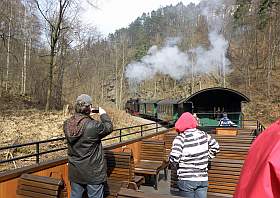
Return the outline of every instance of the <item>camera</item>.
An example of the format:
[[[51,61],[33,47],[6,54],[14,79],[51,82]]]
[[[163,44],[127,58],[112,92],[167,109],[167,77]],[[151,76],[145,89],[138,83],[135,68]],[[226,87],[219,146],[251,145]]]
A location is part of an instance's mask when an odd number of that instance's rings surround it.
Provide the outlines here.
[[[93,113],[99,113],[99,108],[98,107],[96,108],[92,108],[91,111]]]

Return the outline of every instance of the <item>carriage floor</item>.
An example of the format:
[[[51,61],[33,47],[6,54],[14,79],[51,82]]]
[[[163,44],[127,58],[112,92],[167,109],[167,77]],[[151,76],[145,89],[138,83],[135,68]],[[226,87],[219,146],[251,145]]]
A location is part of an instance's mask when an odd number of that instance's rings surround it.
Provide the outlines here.
[[[162,170],[159,175],[158,188],[158,190],[155,190],[153,187],[154,182],[153,177],[145,177],[146,182],[144,183],[146,184],[141,185],[140,190],[146,192],[150,192],[164,195],[177,196],[179,196],[178,195],[174,189],[173,192],[170,188],[171,175],[170,177],[171,172],[172,171],[168,170],[168,175],[167,180],[164,180],[164,171]],[[207,197],[210,198],[219,198],[234,197],[231,195],[221,194],[213,193],[209,193]]]

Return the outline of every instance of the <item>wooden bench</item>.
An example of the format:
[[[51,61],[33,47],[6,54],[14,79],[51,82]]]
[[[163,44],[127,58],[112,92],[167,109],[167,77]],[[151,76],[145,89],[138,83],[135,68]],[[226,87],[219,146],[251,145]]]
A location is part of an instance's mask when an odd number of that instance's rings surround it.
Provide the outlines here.
[[[209,183],[208,192],[226,194],[233,195],[237,183],[239,178],[240,172],[244,162],[244,160],[228,159],[223,159],[215,158],[211,163],[211,167],[208,172],[209,179]]]
[[[243,134],[237,133],[241,135],[229,137],[230,136],[224,136],[214,135],[214,137],[219,143],[220,147],[220,151],[217,155],[211,162],[210,168],[208,172],[209,180],[209,184],[208,193],[217,193],[225,195],[229,195],[232,196],[235,190],[240,174],[242,167],[248,151],[255,137],[250,135]]]
[[[169,133],[165,133],[163,139],[165,143],[165,159],[167,163],[169,160],[169,155],[171,151],[172,145],[174,140],[177,135],[177,133],[175,132],[167,132]]]
[[[154,187],[157,191],[158,187],[158,179],[159,171],[163,169],[165,174],[165,179],[167,179],[167,169],[168,163],[166,163],[165,156],[165,145],[164,141],[158,140],[143,140],[141,144],[140,160],[135,165],[135,174],[141,175],[145,175],[154,176],[155,184],[154,183]]]
[[[136,186],[138,187],[145,182],[144,177],[142,176],[135,176],[134,167],[134,161],[133,156],[131,152],[118,152],[107,150],[105,152],[105,156],[107,163],[107,177],[108,175],[107,183],[105,186],[105,196],[115,196],[116,192],[118,192],[124,182],[135,182]]]
[[[63,190],[65,189],[64,181],[61,179],[57,179],[49,177],[44,176],[40,176],[29,174],[22,174],[18,181],[17,193],[18,197],[27,198],[62,198],[67,197],[67,192]]]

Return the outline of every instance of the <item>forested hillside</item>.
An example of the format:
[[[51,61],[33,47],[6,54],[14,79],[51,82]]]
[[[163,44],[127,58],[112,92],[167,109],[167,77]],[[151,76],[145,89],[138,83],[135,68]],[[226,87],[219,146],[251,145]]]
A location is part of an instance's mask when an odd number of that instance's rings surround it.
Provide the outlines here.
[[[72,103],[78,94],[87,93],[93,96],[95,105],[113,105],[118,109],[122,109],[125,101],[131,97],[138,97],[156,99],[186,97],[200,89],[216,86],[223,86],[238,90],[246,95],[251,99],[251,103],[245,107],[245,114],[251,118],[257,118],[267,124],[280,116],[280,94],[279,90],[280,62],[280,4],[278,0],[224,0],[202,1],[197,5],[193,4],[185,5],[181,3],[164,7],[142,14],[126,28],[119,29],[106,37],[102,36],[96,28],[81,25],[78,16],[82,10],[79,6],[79,2],[72,0],[47,1],[11,0],[1,0],[0,5],[0,92],[1,96],[14,95],[21,95],[31,99],[46,110],[62,109],[64,104]]]

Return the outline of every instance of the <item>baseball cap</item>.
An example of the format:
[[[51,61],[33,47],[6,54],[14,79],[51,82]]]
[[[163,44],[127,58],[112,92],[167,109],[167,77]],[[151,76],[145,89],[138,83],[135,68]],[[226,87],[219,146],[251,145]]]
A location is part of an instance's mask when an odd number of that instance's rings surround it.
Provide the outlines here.
[[[78,96],[76,100],[77,103],[82,103],[87,106],[91,105],[92,103],[92,99],[89,95],[85,94],[82,94]]]

